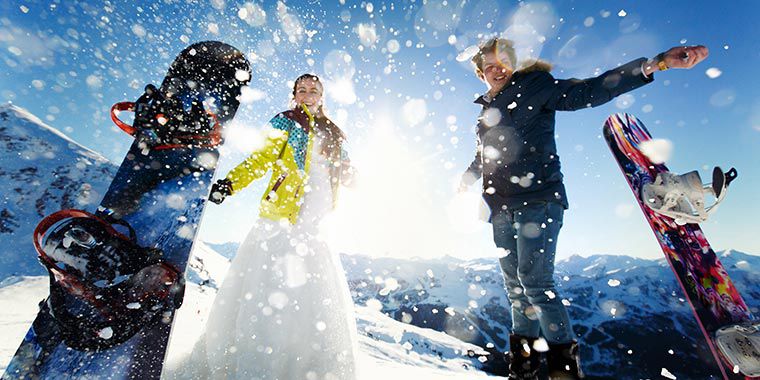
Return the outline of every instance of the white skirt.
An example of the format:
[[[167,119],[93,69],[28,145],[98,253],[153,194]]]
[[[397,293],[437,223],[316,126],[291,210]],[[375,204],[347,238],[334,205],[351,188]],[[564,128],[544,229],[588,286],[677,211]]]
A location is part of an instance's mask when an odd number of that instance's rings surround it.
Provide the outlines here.
[[[222,379],[265,379],[269,380],[322,379],[349,380],[355,378],[356,330],[353,307],[346,279],[337,255],[332,255],[325,243],[306,233],[294,233],[297,228],[262,219],[250,232],[233,262],[211,310],[205,335],[205,352],[211,377]]]

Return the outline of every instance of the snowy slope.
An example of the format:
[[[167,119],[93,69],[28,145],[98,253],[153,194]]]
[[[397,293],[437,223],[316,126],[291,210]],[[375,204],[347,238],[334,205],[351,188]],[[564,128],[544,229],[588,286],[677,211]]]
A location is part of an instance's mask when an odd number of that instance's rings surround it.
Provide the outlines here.
[[[436,379],[475,379],[489,377],[477,369],[479,356],[488,354],[475,345],[465,343],[439,332],[398,322],[376,310],[367,307],[357,306],[357,322],[360,333],[359,346],[360,350],[359,361],[361,379],[415,378]],[[37,303],[47,295],[47,277],[15,277],[6,279],[0,286],[0,324],[3,332],[0,341],[0,372],[3,371],[37,312]],[[167,362],[168,367],[189,352],[201,332],[216,291],[211,287],[190,283],[187,288],[186,301],[177,317],[171,339]],[[214,255],[222,257],[209,250],[204,249],[197,253],[205,263],[215,262]],[[211,274],[218,273],[210,269]]]
[[[463,335],[460,327],[468,323],[479,333],[469,335],[470,340],[502,335],[509,322],[508,310],[496,301],[501,295],[501,284],[497,266],[489,260],[460,261],[451,258],[432,260],[371,259],[367,257],[345,255],[343,259],[354,291],[360,340],[360,360],[363,379],[461,378],[470,379],[487,376],[477,368],[490,370],[486,352],[477,345],[455,338]],[[572,257],[580,272],[566,272],[567,261],[558,262],[558,271],[566,271],[561,291],[571,304],[570,311],[584,343],[584,367],[587,372],[604,378],[631,379],[644,377],[658,378],[664,367],[680,379],[708,378],[715,373],[706,362],[706,353],[690,354],[690,349],[701,345],[688,309],[681,300],[672,281],[657,281],[671,278],[670,271],[661,261],[641,261],[637,267],[618,267],[610,264],[625,264],[630,258],[615,256]],[[188,351],[201,331],[216,291],[214,284],[220,283],[229,264],[227,259],[201,242],[194,251],[186,300],[177,318],[169,353],[169,365]],[[0,368],[5,366],[36,312],[36,305],[48,291],[45,277],[12,277],[0,282],[0,323],[5,327],[0,346]],[[760,279],[760,257],[727,250],[720,256],[756,313],[760,294],[748,286]],[[600,260],[605,262],[605,270],[593,276],[584,276],[584,269]]]
[[[38,311],[38,304],[48,295],[48,278],[40,276],[34,277],[12,277],[0,282],[0,324],[2,333],[0,335],[0,372],[3,372],[25,335]]]
[[[93,211],[98,204],[117,168],[101,155],[80,145],[21,108],[3,103],[0,107],[0,189],[4,195],[0,204],[0,279],[12,275],[40,275],[46,273],[36,260],[36,254],[31,243],[33,230],[42,217],[64,208],[77,208]]]
[[[706,378],[715,373],[688,304],[684,299],[665,260],[645,260],[622,256],[597,255],[588,257],[575,256],[557,263],[557,280],[559,295],[566,303],[580,341],[584,343],[583,357],[585,371],[598,376],[621,378],[639,378],[643,375],[655,378],[666,368],[680,378]],[[512,325],[497,261],[490,259],[464,262],[453,258],[420,261],[370,258],[361,256],[344,256],[344,262],[357,304],[377,299],[383,306],[383,311],[411,324],[446,332],[465,341],[484,346],[490,343],[500,350],[506,350],[507,326]],[[748,304],[757,316],[760,305],[760,290],[755,286],[760,278],[760,257],[729,250],[718,254]]]
[[[679,378],[708,378],[716,373],[686,301],[682,297],[665,259],[648,260],[612,255],[595,255],[588,257],[576,256],[557,262],[559,293],[568,305],[578,338],[584,343],[583,358],[585,372],[605,378],[636,379],[643,377],[658,378],[664,368]],[[449,257],[430,260],[375,258],[358,255],[343,255],[343,260],[359,316],[359,332],[363,339],[380,337],[380,343],[362,346],[364,354],[377,355],[403,363],[408,357],[397,358],[394,354],[406,343],[387,331],[379,333],[374,328],[383,321],[363,321],[365,311],[390,316],[411,332],[411,325],[446,333],[447,339],[470,343],[477,347],[495,347],[493,351],[506,350],[507,327],[511,322],[498,265],[492,258],[464,261]],[[760,281],[760,257],[730,250],[718,254],[755,315],[760,307],[760,290],[752,285]],[[457,351],[432,349],[440,359],[429,364],[449,366],[462,359]],[[483,362],[470,362],[488,372],[501,369],[499,360],[493,356],[477,355]],[[410,341],[413,356],[421,352],[430,353],[430,340],[418,345]],[[196,252],[207,262],[211,249]]]

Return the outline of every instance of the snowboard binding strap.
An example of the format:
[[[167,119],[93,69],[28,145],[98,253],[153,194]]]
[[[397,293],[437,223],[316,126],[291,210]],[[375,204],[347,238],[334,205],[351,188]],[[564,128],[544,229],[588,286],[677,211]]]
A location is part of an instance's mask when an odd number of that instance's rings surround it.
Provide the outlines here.
[[[85,211],[72,209],[59,211],[48,216],[39,223],[33,234],[34,244],[40,262],[49,270],[51,285],[50,297],[47,302],[50,314],[57,323],[66,341],[71,347],[84,350],[108,348],[128,340],[143,328],[157,322],[166,311],[181,307],[184,290],[184,278],[178,269],[161,258],[160,250],[142,248],[137,243],[130,227],[130,238],[116,230],[111,224],[125,225],[124,221],[109,222]]]
[[[146,93],[136,102],[120,102],[113,105],[110,112],[111,118],[115,125],[123,131],[131,136],[137,138],[141,132],[141,128],[155,130],[166,126],[176,120],[171,119],[184,119],[192,116],[189,115],[173,116],[166,113],[149,111],[150,115],[148,120],[142,120],[138,123],[145,125],[143,127],[131,125],[120,119],[118,115],[122,112],[134,112],[136,120],[142,112],[138,109],[146,102],[145,97],[160,97],[165,104],[167,102],[156,88],[149,84],[146,88]],[[216,114],[208,110],[204,110],[205,115],[213,122],[210,132],[206,135],[195,135],[191,134],[175,136],[173,140],[180,143],[161,143],[152,147],[152,149],[159,150],[179,148],[186,148],[189,146],[207,148],[214,148],[221,144],[222,140],[222,126]],[[134,124],[138,124],[137,119]]]
[[[642,186],[641,191],[642,202],[654,212],[674,219],[677,224],[698,223],[706,221],[711,213],[715,211],[718,205],[726,197],[728,185],[738,176],[736,169],[732,168],[726,172],[716,165],[712,175],[713,182],[709,184],[703,184],[699,173],[695,171],[680,175],[667,172],[659,172],[653,183],[647,183]],[[705,205],[705,194],[712,195],[715,199],[712,205]]]

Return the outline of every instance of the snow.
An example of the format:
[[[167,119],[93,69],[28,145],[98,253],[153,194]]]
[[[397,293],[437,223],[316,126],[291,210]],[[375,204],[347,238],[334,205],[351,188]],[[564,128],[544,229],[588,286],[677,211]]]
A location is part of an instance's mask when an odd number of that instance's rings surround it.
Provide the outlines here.
[[[359,360],[361,379],[384,379],[403,373],[405,377],[412,373],[418,373],[428,379],[484,378],[486,375],[476,370],[472,363],[475,359],[465,356],[470,352],[481,355],[487,354],[477,346],[466,343],[440,332],[405,324],[394,320],[380,312],[378,307],[356,305],[357,327],[361,332],[359,339],[361,355]],[[214,289],[208,286],[201,286],[195,283],[189,283],[186,290],[185,303],[176,316],[166,363],[169,368],[192,350],[195,341],[201,334],[215,294]],[[200,259],[205,263],[219,262],[219,255],[206,245],[201,243],[193,258]],[[283,300],[275,292],[268,301],[275,307]],[[224,275],[223,266],[209,270],[216,276]]]
[[[38,302],[42,301],[48,294],[48,278],[41,276],[27,276],[23,277],[11,277],[0,282],[0,318],[0,332],[0,372],[4,370],[26,333],[38,310]]]
[[[407,378],[413,374],[428,379],[475,379],[489,377],[481,372],[474,370],[469,359],[462,359],[442,362],[435,352],[443,352],[448,356],[461,355],[469,350],[484,354],[478,347],[464,343],[442,333],[403,324],[367,307],[357,307],[357,316],[360,328],[373,334],[373,339],[363,334],[360,340],[361,355],[359,359],[361,379]],[[4,369],[26,332],[38,310],[36,303],[28,300],[42,300],[47,294],[47,276],[7,279],[4,283],[14,283],[0,287],[0,325],[3,330],[0,341],[0,373]],[[214,295],[213,291],[192,283],[187,286],[186,300],[175,321],[166,366],[170,366],[190,351],[202,331]],[[403,348],[396,339],[415,347],[416,351]],[[105,337],[111,332],[106,329],[102,333]],[[425,352],[426,346],[435,351]]]
[[[726,88],[727,89],[722,89],[712,94],[709,99],[710,104],[716,107],[726,107],[732,104],[736,99],[736,93],[734,89]]]
[[[720,69],[713,67],[709,68],[708,68],[705,73],[710,79],[714,79],[720,77],[718,76],[722,75],[722,71]]]
[[[665,368],[662,368],[661,375],[666,378],[675,380],[677,378]]]
[[[481,319],[476,328],[484,333],[497,318],[477,309],[466,310],[484,291],[487,297],[501,297],[497,304],[506,305],[498,267],[490,258],[466,262],[451,258],[436,260],[372,259],[359,256],[343,256],[349,280],[353,284],[368,276],[366,269],[381,275],[378,291],[389,284],[399,287],[390,292],[388,297],[365,299],[361,294],[355,294],[360,353],[359,361],[360,379],[414,378],[437,379],[476,379],[489,377],[478,369],[486,353],[478,346],[462,341],[450,333],[417,326],[419,316],[412,311],[406,314],[405,323],[389,317],[403,303],[439,305],[431,309],[450,317],[467,315]],[[594,268],[584,272],[584,277],[578,277],[578,271],[569,275],[570,281],[560,289],[562,296],[580,297],[575,289],[587,286],[598,290],[610,280],[610,272],[618,279],[627,278],[636,282],[629,286],[609,288],[606,295],[591,303],[578,301],[571,307],[585,309],[596,302],[606,314],[592,313],[584,320],[577,322],[579,326],[604,326],[609,320],[621,318],[631,325],[643,317],[644,323],[651,323],[651,316],[675,314],[690,317],[683,302],[677,307],[672,303],[661,304],[658,298],[652,298],[649,312],[642,313],[638,306],[640,295],[629,290],[635,287],[646,288],[648,282],[641,274],[660,267],[653,277],[659,278],[669,274],[669,268],[662,268],[657,261],[611,256],[595,256],[587,258],[577,256],[557,263],[559,272],[590,267],[587,262],[594,262]],[[167,359],[167,368],[187,354],[202,331],[218,285],[224,276],[230,261],[202,242],[198,242],[191,260],[185,301],[176,318]],[[0,343],[0,366],[6,365],[37,311],[37,302],[45,297],[48,285],[46,276],[32,277],[8,277],[0,283],[0,323],[3,327]],[[415,285],[415,278],[422,278],[421,287],[414,290],[414,295],[424,291],[427,298],[419,301],[392,301]],[[760,262],[760,258],[733,251],[731,255],[723,256],[727,266],[740,262]],[[684,354],[682,349],[669,346],[661,350],[671,356]],[[594,352],[587,363],[597,363],[608,353]],[[668,371],[681,379],[676,369],[668,364]],[[370,295],[372,290],[359,287],[354,290]],[[629,359],[634,359],[636,350],[626,349]],[[275,294],[270,300],[274,308],[280,301]],[[749,283],[737,276],[738,282]],[[483,307],[493,302],[480,302]],[[649,349],[657,349],[649,342]],[[594,346],[584,349],[594,351]]]
[[[115,171],[116,167],[101,155],[81,145],[20,107],[5,104],[0,106],[0,168],[0,182],[3,186],[4,201],[0,218],[0,273],[0,279],[10,275],[40,275],[45,272],[36,259],[36,254],[31,243],[33,230],[41,217],[62,209],[94,207],[94,203],[101,199]]]
[[[402,108],[402,111],[404,119],[407,124],[412,127],[416,126],[422,123],[427,117],[427,102],[423,99],[412,99],[407,101]]]
[[[673,148],[673,144],[671,141],[664,139],[650,139],[652,140],[645,141],[640,144],[639,148],[644,155],[654,164],[660,164],[668,161],[672,154]]]

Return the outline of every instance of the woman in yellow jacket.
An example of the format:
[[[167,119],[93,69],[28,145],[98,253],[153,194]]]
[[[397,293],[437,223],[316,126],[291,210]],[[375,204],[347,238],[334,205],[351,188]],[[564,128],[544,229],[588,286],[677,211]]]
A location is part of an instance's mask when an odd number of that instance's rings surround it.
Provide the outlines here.
[[[228,173],[226,177],[212,186],[210,200],[220,204],[226,196],[234,194],[265,175],[270,168],[274,171],[260,206],[261,217],[277,220],[284,218],[294,224],[297,220],[305,184],[310,168],[312,146],[315,134],[323,135],[323,142],[320,151],[331,162],[330,177],[333,193],[333,202],[337,201],[337,191],[340,184],[350,181],[353,171],[345,151],[342,146],[346,135],[329,119],[321,112],[322,86],[317,77],[310,74],[304,74],[296,80],[293,92],[296,108],[281,113],[272,118],[269,123],[273,128],[268,134],[264,146],[251,154],[246,160]]]
[[[257,150],[212,187],[211,199],[220,204],[225,197],[240,192],[254,180],[263,176],[271,169],[273,174],[260,205],[260,218],[242,244],[216,297],[204,336],[195,347],[195,356],[190,365],[197,365],[199,360],[205,366],[200,376],[211,375],[215,378],[258,378],[277,379],[320,378],[355,379],[356,330],[351,297],[338,256],[331,253],[319,236],[319,222],[334,206],[338,185],[350,178],[351,168],[342,146],[345,139],[343,132],[322,113],[322,85],[316,75],[304,74],[295,81],[293,95],[296,105],[293,109],[280,113],[270,121],[272,128],[263,147]]]

